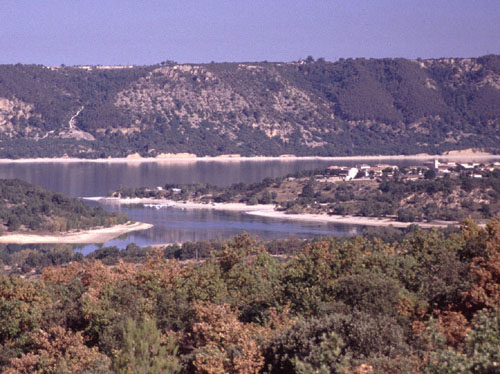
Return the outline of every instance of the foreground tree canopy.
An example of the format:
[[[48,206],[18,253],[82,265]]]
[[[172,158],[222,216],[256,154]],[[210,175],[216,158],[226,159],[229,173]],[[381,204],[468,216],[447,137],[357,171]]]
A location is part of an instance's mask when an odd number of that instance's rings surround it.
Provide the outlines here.
[[[304,241],[259,242],[245,234],[210,246],[203,261],[167,259],[180,256],[180,246],[159,251],[147,250],[141,261],[138,248],[129,248],[126,256],[112,250],[85,259],[80,256],[61,266],[45,267],[41,277],[24,278],[13,274],[0,275],[0,371],[7,373],[377,373],[497,373],[500,359],[500,219],[492,219],[484,229],[467,220],[457,231],[424,231],[412,228],[404,234],[372,233],[344,240],[326,238]],[[183,247],[196,249],[196,254],[209,243]]]

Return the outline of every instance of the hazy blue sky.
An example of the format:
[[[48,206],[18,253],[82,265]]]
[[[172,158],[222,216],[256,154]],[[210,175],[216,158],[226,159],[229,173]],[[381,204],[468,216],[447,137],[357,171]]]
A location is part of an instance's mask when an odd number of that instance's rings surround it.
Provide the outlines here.
[[[500,0],[312,0],[306,1],[284,0],[201,0],[197,1],[185,0],[0,0],[0,63],[37,63],[49,65],[68,64],[150,64],[168,60],[183,62],[236,61],[290,61],[311,56],[335,60],[341,57],[403,57],[412,58],[480,56],[489,53],[500,53]]]

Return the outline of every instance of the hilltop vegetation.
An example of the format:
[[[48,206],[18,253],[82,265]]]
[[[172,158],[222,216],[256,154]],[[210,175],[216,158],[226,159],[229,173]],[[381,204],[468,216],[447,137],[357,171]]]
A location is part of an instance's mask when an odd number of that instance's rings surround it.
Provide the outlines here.
[[[214,245],[205,261],[183,263],[166,258],[172,251],[151,251],[141,264],[135,264],[134,247],[125,256],[108,249],[86,259],[69,257],[73,262],[64,266],[46,267],[40,279],[27,280],[15,275],[0,275],[0,368],[5,373],[195,373],[282,374],[317,373],[496,373],[499,361],[500,327],[500,221],[495,219],[482,229],[469,220],[456,232],[410,230],[395,241],[360,236],[344,240],[324,238],[302,242],[281,242],[282,248],[288,248],[289,257],[273,257],[274,243],[260,243],[245,235]],[[105,266],[99,259],[115,258],[114,266]],[[209,246],[200,242],[199,249]]]
[[[423,60],[387,59],[342,59],[336,62],[310,59],[291,63],[222,63],[177,65],[171,62],[153,66],[117,68],[99,67],[88,68],[66,67],[50,68],[32,65],[0,65],[0,157],[9,158],[51,156],[100,157],[123,156],[137,152],[144,156],[153,156],[163,153],[191,152],[200,156],[225,154],[260,155],[346,155],[439,153],[455,149],[478,148],[497,153],[500,140],[500,56],[491,55],[478,58]]]
[[[91,208],[79,200],[49,191],[20,180],[12,180],[0,179],[0,234],[5,231],[23,231],[62,232],[75,229],[87,229],[96,227],[109,226],[127,222],[128,218],[124,215],[108,213],[99,207]]]

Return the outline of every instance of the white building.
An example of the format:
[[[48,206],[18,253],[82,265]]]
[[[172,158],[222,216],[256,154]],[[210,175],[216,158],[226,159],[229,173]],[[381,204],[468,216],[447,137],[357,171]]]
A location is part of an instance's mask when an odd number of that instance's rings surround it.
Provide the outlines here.
[[[358,174],[359,170],[356,168],[350,168],[345,179],[347,181],[354,179],[357,174]]]

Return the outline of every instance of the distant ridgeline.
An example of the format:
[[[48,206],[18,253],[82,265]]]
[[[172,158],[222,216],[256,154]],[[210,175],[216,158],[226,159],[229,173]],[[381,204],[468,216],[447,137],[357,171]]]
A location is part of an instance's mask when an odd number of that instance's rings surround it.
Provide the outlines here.
[[[124,215],[106,212],[101,207],[93,208],[89,207],[79,200],[46,190],[19,180],[6,180],[0,179],[0,235],[6,231],[39,231],[62,232],[75,229],[86,229],[103,226],[110,226],[127,222],[128,218]]]
[[[165,63],[152,66],[116,66],[47,67],[39,65],[0,65],[0,158],[43,157],[69,156],[86,158],[121,157],[137,152],[143,156],[155,156],[161,153],[191,152],[199,155],[241,154],[245,156],[293,154],[300,155],[346,155],[440,153],[457,149],[473,148],[498,153],[500,148],[500,56],[489,55],[480,58],[419,60],[393,59],[342,59],[334,63],[312,58],[292,63],[215,63],[202,65]]]

